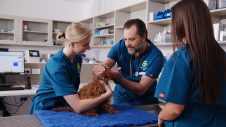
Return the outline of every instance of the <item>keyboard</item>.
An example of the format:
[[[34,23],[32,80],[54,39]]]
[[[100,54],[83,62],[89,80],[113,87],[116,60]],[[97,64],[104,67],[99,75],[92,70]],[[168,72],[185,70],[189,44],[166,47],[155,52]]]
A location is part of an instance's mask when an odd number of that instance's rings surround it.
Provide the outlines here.
[[[19,90],[24,90],[24,88],[22,87],[0,87],[0,91],[6,91]]]

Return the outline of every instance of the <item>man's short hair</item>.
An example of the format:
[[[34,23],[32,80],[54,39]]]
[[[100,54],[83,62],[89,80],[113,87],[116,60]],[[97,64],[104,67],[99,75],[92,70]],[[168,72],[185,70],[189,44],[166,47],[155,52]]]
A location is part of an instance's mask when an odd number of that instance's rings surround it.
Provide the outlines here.
[[[131,19],[127,21],[124,25],[124,29],[128,29],[132,26],[135,25],[137,29],[137,34],[143,37],[145,36],[146,39],[148,34],[147,29],[145,24],[142,20],[138,18],[136,19]]]

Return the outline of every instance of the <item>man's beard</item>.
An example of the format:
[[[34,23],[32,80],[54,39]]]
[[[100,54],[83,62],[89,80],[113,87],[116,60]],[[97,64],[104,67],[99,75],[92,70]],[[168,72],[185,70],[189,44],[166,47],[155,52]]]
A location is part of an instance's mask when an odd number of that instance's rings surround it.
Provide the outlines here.
[[[136,53],[136,49],[132,47],[127,47],[128,51],[128,53],[132,55]]]
[[[127,46],[128,53],[132,55],[136,53],[141,52],[143,49],[141,44],[139,47],[135,48],[136,47]]]

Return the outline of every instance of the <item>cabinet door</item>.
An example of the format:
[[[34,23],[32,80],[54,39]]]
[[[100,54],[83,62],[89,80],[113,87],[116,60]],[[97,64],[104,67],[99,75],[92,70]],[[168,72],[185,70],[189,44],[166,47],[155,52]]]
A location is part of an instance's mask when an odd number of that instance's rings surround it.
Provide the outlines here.
[[[58,46],[63,46],[63,42],[56,39],[57,35],[60,33],[61,33],[65,32],[66,28],[72,23],[70,22],[62,21],[58,21],[54,20],[53,22],[52,29],[53,33],[52,31],[52,37],[53,45]]]
[[[39,19],[31,18],[21,18],[18,26],[20,27],[19,29],[20,33],[19,33],[21,45],[29,45],[46,46],[51,46],[53,45],[52,40],[52,20]]]
[[[17,32],[16,28],[16,24],[15,17],[12,16],[0,15],[0,44],[14,44],[18,43],[18,39],[15,35],[16,31]]]

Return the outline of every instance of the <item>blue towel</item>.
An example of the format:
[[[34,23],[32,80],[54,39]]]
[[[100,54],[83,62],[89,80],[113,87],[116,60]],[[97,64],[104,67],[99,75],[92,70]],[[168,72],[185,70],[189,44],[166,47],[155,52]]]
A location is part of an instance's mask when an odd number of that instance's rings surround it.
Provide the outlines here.
[[[124,106],[114,105],[115,109],[119,111],[119,113],[115,114],[108,114],[104,113],[99,115],[95,117],[91,117],[77,114],[78,113],[70,112],[57,112],[49,110],[39,110],[35,111],[35,113],[40,121],[44,127],[117,127],[134,126],[150,124],[157,123],[158,117],[157,115],[150,113],[140,109],[135,108],[131,106]]]

